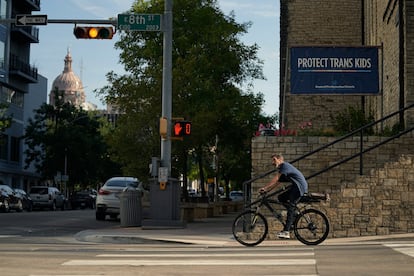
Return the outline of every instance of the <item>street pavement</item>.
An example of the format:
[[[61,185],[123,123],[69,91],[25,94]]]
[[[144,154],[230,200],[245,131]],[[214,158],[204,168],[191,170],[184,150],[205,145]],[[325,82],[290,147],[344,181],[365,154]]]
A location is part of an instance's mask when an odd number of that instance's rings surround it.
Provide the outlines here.
[[[168,243],[175,244],[209,246],[242,246],[233,238],[231,229],[233,220],[238,213],[230,213],[214,217],[202,219],[187,223],[184,227],[159,227],[155,228],[141,227],[125,227],[117,226],[109,228],[94,230],[85,230],[78,233],[74,236],[77,240],[82,242],[103,243],[149,244],[166,244]],[[414,241],[414,233],[407,233],[403,234],[398,234],[379,236],[369,236],[345,238],[329,238],[320,245],[325,245],[359,243],[379,244],[391,240],[407,240]],[[266,240],[260,245],[265,246],[294,246],[303,244],[293,238],[289,240]]]

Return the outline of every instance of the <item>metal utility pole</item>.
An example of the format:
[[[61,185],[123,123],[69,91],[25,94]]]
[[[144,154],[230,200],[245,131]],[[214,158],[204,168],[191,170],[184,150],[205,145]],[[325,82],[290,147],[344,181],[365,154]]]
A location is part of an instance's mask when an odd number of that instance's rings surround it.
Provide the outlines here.
[[[173,17],[172,12],[173,0],[165,0],[164,21],[163,44],[163,73],[162,96],[162,116],[166,118],[169,125],[171,123],[172,115],[172,33]],[[161,166],[168,168],[168,176],[171,176],[171,145],[170,132],[168,132],[166,139],[161,138]]]

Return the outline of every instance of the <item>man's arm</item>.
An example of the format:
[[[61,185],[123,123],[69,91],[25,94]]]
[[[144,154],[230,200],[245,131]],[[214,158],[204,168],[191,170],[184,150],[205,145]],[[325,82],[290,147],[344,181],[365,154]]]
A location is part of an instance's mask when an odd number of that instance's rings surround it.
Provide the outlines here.
[[[272,190],[276,187],[278,186],[279,182],[278,182],[280,178],[281,174],[279,173],[277,173],[268,184],[260,189],[260,192],[268,192]]]

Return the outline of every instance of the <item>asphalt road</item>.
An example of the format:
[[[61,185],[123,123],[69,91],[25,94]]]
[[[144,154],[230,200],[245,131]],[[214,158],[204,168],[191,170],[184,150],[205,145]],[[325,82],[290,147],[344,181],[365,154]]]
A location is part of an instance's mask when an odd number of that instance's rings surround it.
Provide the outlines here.
[[[94,210],[77,210],[73,211],[39,211],[28,213],[0,213],[0,275],[11,276],[54,276],[143,275],[324,275],[412,275],[414,270],[414,241],[410,239],[376,241],[344,244],[328,243],[313,247],[301,245],[272,245],[266,242],[259,246],[251,248],[241,246],[235,242],[220,246],[206,246],[168,243],[160,244],[127,244],[82,242],[74,238],[77,232],[89,229],[110,229],[119,227],[119,221],[95,221]]]

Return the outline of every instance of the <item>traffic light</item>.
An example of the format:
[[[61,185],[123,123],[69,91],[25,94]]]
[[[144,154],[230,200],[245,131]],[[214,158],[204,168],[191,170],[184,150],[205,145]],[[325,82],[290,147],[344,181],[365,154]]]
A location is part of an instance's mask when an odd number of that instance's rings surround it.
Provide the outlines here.
[[[173,133],[175,137],[180,137],[187,136],[191,134],[191,122],[185,121],[176,121],[178,122],[174,122],[173,129]]]
[[[102,27],[82,26],[80,27],[76,26],[73,31],[76,38],[79,39],[112,39],[113,36],[115,32],[113,27]]]

